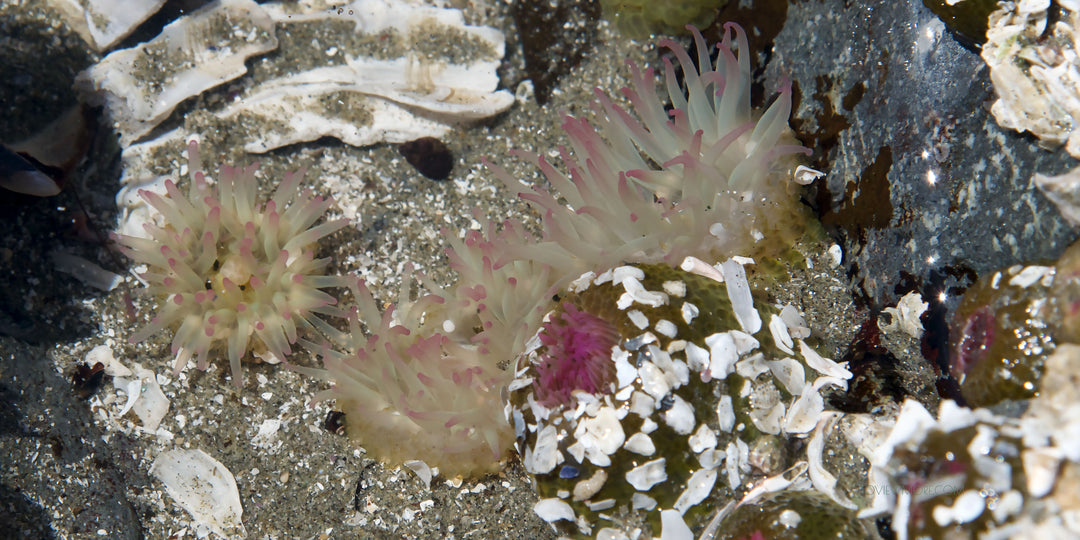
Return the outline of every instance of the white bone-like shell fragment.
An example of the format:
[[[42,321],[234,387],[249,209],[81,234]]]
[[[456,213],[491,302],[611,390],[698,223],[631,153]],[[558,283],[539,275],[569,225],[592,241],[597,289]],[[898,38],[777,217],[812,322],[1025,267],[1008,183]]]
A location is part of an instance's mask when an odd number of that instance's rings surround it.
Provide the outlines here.
[[[794,343],[788,331],[788,327],[784,320],[778,315],[775,314],[771,316],[768,328],[772,336],[775,345],[782,351],[790,355],[795,354],[791,347]]]
[[[822,415],[807,446],[808,471],[810,479],[817,490],[827,495],[835,502],[840,505],[853,510],[857,509],[856,505],[849,500],[845,495],[837,490],[837,478],[824,467],[824,459],[823,455],[826,438],[841,417],[840,413],[830,412]]]
[[[661,531],[660,540],[694,540],[693,533],[683,518],[681,512],[677,510],[663,510],[661,513]]]
[[[683,435],[689,435],[695,426],[695,419],[692,406],[680,396],[676,394],[672,394],[672,406],[661,414],[664,422],[678,434]]]
[[[84,358],[84,364],[89,367],[93,367],[96,363],[102,363],[105,374],[115,377],[129,377],[134,373],[116,358],[112,349],[109,345],[96,345]]]
[[[639,432],[630,437],[625,444],[625,448],[630,451],[645,456],[652,456],[655,452],[655,446],[652,440],[647,434]]]
[[[165,4],[165,0],[48,0],[47,3],[58,11],[76,33],[100,52],[107,50],[129,34],[156,12]]]
[[[534,511],[540,518],[549,523],[561,520],[574,521],[575,517],[575,513],[569,504],[557,498],[548,498],[538,501],[534,506]]]
[[[986,506],[984,498],[978,491],[972,490],[967,490],[958,497],[952,506],[939,505],[934,507],[932,514],[935,521],[941,526],[946,526],[952,523],[956,523],[961,524],[969,522],[979,517],[982,513]]]
[[[426,462],[419,460],[411,460],[403,462],[403,465],[414,473],[425,485],[429,487],[433,476],[432,468],[426,464]]]
[[[80,75],[77,82],[84,91],[100,97],[119,133],[121,145],[127,146],[147,133],[170,114],[180,102],[246,73],[245,61],[248,57],[272,50],[277,46],[273,22],[263,9],[252,0],[221,0],[204,7],[167,25],[156,38],[133,48],[115,51]]]
[[[752,335],[756,333],[761,329],[762,323],[760,316],[754,306],[749,284],[743,265],[732,259],[723,263],[721,267],[725,280],[728,296],[735,316],[743,331]]]
[[[716,480],[718,472],[716,469],[699,469],[693,473],[687,481],[687,488],[682,492],[674,505],[674,509],[684,514],[690,508],[696,505],[705,499],[712,490]]]
[[[219,462],[201,450],[177,449],[161,453],[154,461],[149,473],[164,484],[168,494],[193,517],[199,527],[208,529],[224,537],[235,535],[247,536],[241,520],[242,507],[237,487],[232,473]]]
[[[115,387],[124,389],[127,394],[127,402],[117,416],[122,416],[130,411],[135,413],[145,430],[149,432],[155,432],[169,410],[170,403],[158,384],[154,372],[144,368],[136,362],[132,368],[133,377],[115,377],[113,383]]]
[[[626,481],[638,491],[649,491],[654,485],[667,479],[666,466],[666,458],[660,458],[645,463],[632,469],[625,474]]]
[[[920,318],[923,313],[928,309],[929,304],[923,301],[921,294],[917,292],[910,292],[901,298],[896,307],[887,307],[883,310],[893,318],[888,324],[878,324],[882,331],[891,332],[898,329],[914,338],[921,338],[924,330]]]
[[[800,353],[806,361],[809,366],[823,375],[834,377],[845,381],[851,379],[852,374],[846,367],[846,362],[836,362],[830,359],[823,357],[806,344],[805,341],[799,340]]]

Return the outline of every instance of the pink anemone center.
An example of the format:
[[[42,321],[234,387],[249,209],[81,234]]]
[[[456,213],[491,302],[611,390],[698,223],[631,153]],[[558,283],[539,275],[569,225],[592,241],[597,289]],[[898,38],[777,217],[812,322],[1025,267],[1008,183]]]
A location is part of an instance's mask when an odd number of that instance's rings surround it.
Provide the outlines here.
[[[549,408],[573,404],[573,392],[580,391],[595,394],[610,393],[610,384],[614,379],[614,366],[612,360],[612,348],[618,343],[618,332],[611,323],[595,315],[580,310],[571,303],[563,303],[562,312],[544,324],[539,334],[543,349],[536,367],[537,373],[534,386],[538,402]]]

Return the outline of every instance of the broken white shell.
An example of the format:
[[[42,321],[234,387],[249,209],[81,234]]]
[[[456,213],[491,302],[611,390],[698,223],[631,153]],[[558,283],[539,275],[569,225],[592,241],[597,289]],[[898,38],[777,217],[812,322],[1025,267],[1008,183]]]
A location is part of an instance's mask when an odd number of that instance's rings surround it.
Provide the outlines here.
[[[113,52],[104,59],[79,75],[76,82],[82,90],[95,98],[91,102],[103,102],[119,133],[121,145],[127,146],[147,133],[171,113],[180,102],[246,73],[245,61],[248,57],[274,49],[277,45],[273,20],[252,0],[219,0],[167,25],[155,39],[132,48]]]
[[[48,0],[48,4],[58,11],[75,32],[99,52],[109,49],[160,9],[166,0]]]
[[[198,525],[225,537],[247,536],[241,520],[242,506],[233,474],[219,462],[201,450],[176,449],[162,453],[155,459],[149,473],[162,482],[170,496],[191,515]]]

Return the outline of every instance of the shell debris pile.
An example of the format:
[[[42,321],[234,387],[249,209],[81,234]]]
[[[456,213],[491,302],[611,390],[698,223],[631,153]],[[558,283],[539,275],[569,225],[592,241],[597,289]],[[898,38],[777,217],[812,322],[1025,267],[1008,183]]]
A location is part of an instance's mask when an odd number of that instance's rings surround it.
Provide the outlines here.
[[[1076,28],[1080,21],[1080,3],[1076,0],[1059,0],[1055,2],[1062,12],[1052,21],[1050,17],[1051,0],[1021,0],[1017,2],[1002,2],[999,9],[990,15],[986,41],[981,54],[990,69],[990,74],[998,97],[990,111],[1001,126],[1021,132],[1026,131],[1036,136],[1045,148],[1059,148],[1062,144],[1070,155],[1080,158],[1080,132],[1075,131],[1080,117],[1080,60],[1078,53]]]

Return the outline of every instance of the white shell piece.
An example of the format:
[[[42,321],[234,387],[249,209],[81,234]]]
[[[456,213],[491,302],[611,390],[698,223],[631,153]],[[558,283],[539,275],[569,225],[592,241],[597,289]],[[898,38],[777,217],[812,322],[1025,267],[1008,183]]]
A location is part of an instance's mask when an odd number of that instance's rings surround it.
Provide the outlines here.
[[[824,401],[820,393],[811,386],[806,386],[797,400],[793,403],[784,420],[784,431],[788,433],[807,433],[815,427],[824,410]]]
[[[644,362],[638,370],[642,389],[658,401],[668,394],[671,389],[671,385],[662,370],[652,362]]]
[[[796,511],[788,509],[790,510],[785,510],[779,515],[778,521],[787,528],[793,528],[798,526],[802,522],[802,517]]]
[[[710,350],[710,359],[709,376],[713,379],[725,379],[728,375],[734,371],[735,364],[738,360],[738,349],[731,333],[717,333],[706,337],[705,342]]]
[[[682,281],[665,281],[662,285],[662,287],[666,293],[672,296],[680,298],[685,297],[686,291],[686,283]]]
[[[716,480],[718,473],[716,469],[698,469],[687,481],[687,487],[679,497],[674,505],[674,509],[682,513],[704,500],[712,490]]]
[[[257,432],[251,441],[252,445],[263,450],[280,448],[281,443],[278,439],[278,433],[282,425],[281,419],[267,419],[261,423]]]
[[[684,302],[680,309],[682,317],[685,323],[689,325],[698,316],[699,312],[699,308],[695,305],[688,302]]]
[[[664,457],[644,463],[632,469],[625,474],[626,481],[638,491],[649,491],[654,485],[667,479],[666,466],[666,461]]]
[[[624,446],[629,451],[645,456],[652,456],[655,452],[655,446],[652,440],[647,434],[639,432],[630,437],[627,441]]]
[[[796,308],[790,305],[785,305],[781,310],[780,315],[781,319],[786,323],[790,337],[797,339],[804,339],[810,336],[810,330],[805,320]]]
[[[100,97],[117,129],[122,146],[127,146],[147,133],[170,114],[180,102],[246,73],[245,60],[250,56],[266,52],[277,47],[273,22],[263,9],[252,0],[222,0],[210,4],[165,26],[157,37],[136,47],[113,52],[78,77],[77,84],[85,91]]]
[[[846,367],[846,362],[839,363],[827,358],[821,356],[802,340],[799,340],[800,353],[806,361],[809,366],[823,375],[834,377],[845,380],[849,380],[853,375]]]
[[[722,431],[730,433],[734,427],[736,419],[734,412],[732,398],[728,395],[723,395],[719,400],[717,406],[717,413],[719,426]]]
[[[775,344],[780,350],[788,354],[795,354],[791,347],[794,343],[788,331],[788,326],[779,315],[773,314],[770,319],[768,328]]]
[[[678,434],[683,435],[687,435],[691,433],[696,423],[692,406],[678,395],[672,393],[673,401],[673,405],[667,410],[662,413],[662,417],[665,423],[670,427]]]
[[[631,501],[632,508],[636,510],[642,509],[649,511],[656,507],[657,501],[648,495],[641,493],[633,493]]]
[[[578,293],[588,289],[592,280],[596,278],[596,274],[592,270],[584,273],[568,285],[568,290],[571,292]]]
[[[722,264],[722,271],[725,278],[725,283],[734,314],[744,332],[753,335],[761,329],[762,323],[760,316],[754,306],[749,284],[743,266],[734,260],[728,260]]]
[[[673,338],[678,334],[678,330],[675,324],[665,319],[661,319],[655,323],[654,328],[657,332],[669,338]]]
[[[596,540],[629,540],[629,536],[623,531],[620,529],[607,527],[599,530],[596,535]]]
[[[614,507],[616,503],[615,499],[611,498],[602,500],[593,502],[594,501],[586,501],[586,505],[590,510],[595,511],[600,511],[609,509]]]
[[[91,349],[84,358],[84,364],[89,367],[93,367],[96,363],[102,363],[104,367],[104,372],[113,377],[130,377],[134,373],[115,358],[112,348],[108,345],[98,345]]]
[[[661,531],[660,540],[694,540],[693,533],[678,510],[663,510],[661,513]]]
[[[793,179],[797,184],[804,185],[808,185],[812,183],[816,180],[825,176],[826,173],[802,165],[798,165],[793,174]]]
[[[688,367],[692,370],[707,375],[707,370],[711,364],[710,359],[710,353],[690,341],[686,346],[684,350]]]
[[[574,439],[585,447],[585,456],[595,464],[602,467],[610,465],[610,455],[615,453],[625,443],[625,435],[619,418],[614,409],[610,407],[602,407],[596,417],[581,420],[574,432]]]
[[[201,450],[176,449],[164,452],[156,457],[150,469],[149,473],[163,483],[168,494],[191,515],[200,528],[206,528],[224,537],[235,535],[246,536],[246,532],[242,524],[242,507],[237,487],[232,473],[219,462]]]
[[[929,304],[922,301],[921,293],[913,292],[908,292],[898,303],[896,307],[887,307],[883,310],[892,316],[892,321],[888,324],[879,326],[884,332],[891,332],[899,329],[910,336],[916,338],[921,338],[924,330],[920,318],[923,313],[928,309]]]
[[[537,435],[536,442],[531,454],[531,459],[523,460],[525,468],[531,473],[536,474],[545,474],[549,473],[554,469],[558,462],[559,453],[558,446],[559,442],[557,428],[552,425],[547,425],[541,429]]]
[[[433,476],[432,468],[423,461],[419,460],[410,460],[404,462],[403,465],[410,470],[423,482],[426,487],[430,487],[430,483]]]
[[[698,462],[703,468],[710,469],[718,468],[723,463],[726,453],[722,450],[711,449],[703,452],[698,456]]]
[[[634,266],[625,265],[617,267],[612,270],[612,281],[616,283],[623,283],[627,278],[631,278],[640,283],[640,280],[645,279],[644,269]]]
[[[118,416],[122,416],[129,411],[134,412],[142,424],[143,429],[150,432],[155,432],[167,413],[171,403],[161,390],[157,382],[155,373],[144,368],[139,364],[135,362],[133,370],[134,377],[129,378],[121,377],[114,378],[114,386],[118,388],[124,388],[127,393],[127,403]]]
[[[715,432],[706,424],[703,423],[688,440],[691,450],[695,453],[700,453],[706,450],[715,448],[718,442]]]
[[[728,485],[734,490],[740,489],[741,478],[739,473],[740,467],[740,452],[735,441],[728,443],[725,453],[725,470],[727,475]]]
[[[791,395],[801,395],[805,384],[805,372],[803,364],[791,358],[785,358],[780,360],[765,362],[774,376],[784,387]]]
[[[1009,284],[1012,285],[1026,288],[1033,284],[1042,280],[1048,276],[1053,276],[1055,272],[1054,267],[1033,265],[1024,267],[1021,271],[1009,279]]]
[[[772,434],[779,434],[781,430],[781,423],[784,417],[785,411],[785,405],[781,401],[767,408],[755,408],[749,414],[751,420],[758,429],[765,433]]]
[[[757,339],[746,333],[738,330],[732,330],[727,333],[730,335],[736,346],[736,350],[739,355],[745,354],[759,347],[760,344]]]
[[[660,307],[667,304],[668,300],[668,296],[666,293],[646,290],[639,280],[632,275],[628,275],[620,282],[626,292],[622,293],[616,303],[617,307],[622,311],[634,303],[639,303],[651,307]]]
[[[72,29],[99,52],[108,50],[161,8],[166,0],[48,0],[47,4],[51,5],[65,18]]]
[[[542,519],[546,522],[551,523],[561,520],[574,521],[575,517],[575,513],[569,504],[557,498],[549,498],[538,501],[534,506],[534,512]]]
[[[626,388],[636,380],[638,376],[638,370],[629,363],[629,353],[623,349],[613,347],[612,357],[615,363],[617,387],[620,389]]]
[[[631,321],[638,329],[642,330],[646,329],[649,325],[649,320],[646,315],[639,310],[630,310],[626,313],[628,317]]]
[[[952,506],[938,505],[934,507],[932,514],[934,519],[940,526],[944,526],[954,523],[963,524],[971,521],[979,517],[985,508],[985,501],[978,491],[972,490],[967,490],[958,497]]]
[[[644,418],[648,418],[655,411],[656,405],[655,399],[648,395],[640,391],[635,391],[631,397],[630,412],[638,415]]]
[[[837,478],[824,467],[823,453],[826,438],[841,417],[840,413],[830,412],[822,415],[807,446],[808,472],[810,479],[817,490],[825,494],[836,503],[844,507],[854,510],[858,507],[848,499],[844,494],[837,491]]]
[[[660,426],[648,416],[642,420],[641,432],[648,434],[653,432]]]
[[[753,381],[761,374],[771,370],[766,362],[762,353],[758,353],[741,360],[736,364],[736,372],[741,376],[749,380]]]
[[[718,282],[724,282],[724,274],[720,272],[717,268],[693,256],[689,256],[684,259],[680,265],[680,269],[689,273],[712,279]]]

